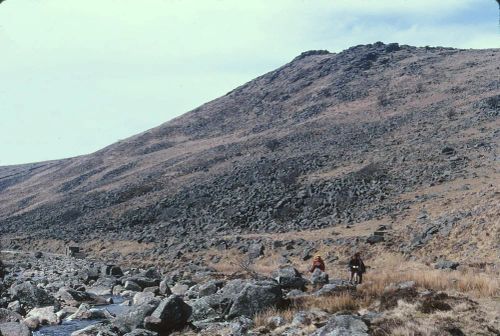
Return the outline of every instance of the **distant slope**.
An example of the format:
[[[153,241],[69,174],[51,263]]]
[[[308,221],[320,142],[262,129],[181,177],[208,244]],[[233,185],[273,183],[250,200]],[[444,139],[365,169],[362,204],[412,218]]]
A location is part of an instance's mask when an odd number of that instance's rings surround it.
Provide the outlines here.
[[[194,250],[208,247],[207,237],[229,234],[317,229],[379,218],[402,222],[412,207],[426,197],[429,189],[441,185],[481,184],[498,186],[498,159],[500,92],[500,50],[460,50],[448,48],[423,48],[377,43],[354,47],[337,54],[320,51],[308,51],[280,68],[239,87],[225,95],[163,125],[114,144],[90,155],[27,165],[0,167],[0,231],[3,237],[28,235],[37,239],[90,240],[105,237],[111,240],[134,240],[159,243],[162,247],[183,244]],[[485,211],[494,214],[497,194],[494,188],[482,198],[454,198],[453,208],[473,208],[480,205],[468,201],[483,202],[489,207]],[[412,222],[401,230],[412,236]]]

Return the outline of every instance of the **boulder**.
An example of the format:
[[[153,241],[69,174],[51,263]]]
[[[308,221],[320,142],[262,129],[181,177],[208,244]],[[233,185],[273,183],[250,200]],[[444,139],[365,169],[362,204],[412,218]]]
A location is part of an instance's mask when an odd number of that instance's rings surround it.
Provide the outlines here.
[[[256,244],[251,244],[248,249],[248,257],[251,259],[255,259],[263,255],[264,253],[264,247],[262,243],[254,243]]]
[[[61,287],[56,295],[57,298],[65,302],[67,305],[75,307],[79,306],[82,302],[93,303],[98,303],[102,304],[106,303],[106,299],[104,298],[90,293],[78,291],[71,288]]]
[[[447,269],[456,270],[457,268],[460,264],[457,262],[446,260],[440,260],[434,265],[435,269]]]
[[[139,292],[143,290],[142,289],[138,284],[131,280],[128,280],[124,283],[124,287],[122,287],[126,290]]]
[[[84,303],[80,305],[76,312],[75,312],[71,315],[67,317],[67,320],[76,320],[97,319],[111,319],[113,316],[105,309],[101,309],[93,308],[92,309],[90,305]]]
[[[356,316],[350,315],[337,315],[329,319],[327,323],[322,327],[310,335],[313,336],[368,336],[368,326],[363,322],[361,318]]]
[[[131,332],[124,335],[122,336],[158,336],[158,333],[149,330],[138,328]]]
[[[50,306],[56,304],[55,298],[43,289],[35,286],[29,282],[24,282],[24,283],[12,285],[9,290],[9,292],[12,298],[19,301],[21,305],[27,309],[31,309],[37,307],[41,307]]]
[[[332,295],[334,294],[346,291],[354,291],[356,288],[356,286],[351,284],[347,281],[343,280],[336,280],[335,283],[330,283],[326,284],[320,289],[313,293],[316,296]]]
[[[101,286],[93,286],[87,289],[88,294],[89,293],[98,296],[107,296],[112,295],[112,291],[111,287]]]
[[[171,292],[176,295],[183,296],[184,296],[189,289],[189,286],[185,284],[180,283],[176,283],[171,289]]]
[[[16,300],[11,302],[7,305],[7,309],[15,312],[20,314],[24,314],[25,313],[22,308],[20,302]]]
[[[180,296],[172,295],[161,301],[159,305],[149,317],[145,318],[144,323],[145,328],[149,330],[155,331],[161,334],[166,334],[175,330],[182,329],[186,324],[192,313],[192,308],[184,302]]]
[[[278,283],[273,281],[255,281],[257,282],[246,283],[240,292],[239,292],[234,295],[230,309],[228,313],[228,318],[231,318],[241,316],[253,317],[257,313],[272,307],[279,307],[282,303],[282,290]]]
[[[0,323],[14,322],[18,322],[22,320],[22,316],[18,313],[7,309],[1,308],[0,309]]]
[[[108,324],[110,323],[105,321],[105,322],[98,323],[87,327],[77,331],[71,333],[71,336],[119,336],[119,333],[114,332],[112,326],[112,325]]]
[[[375,234],[370,236],[366,239],[366,243],[370,244],[371,245],[379,243],[384,241],[384,236],[380,235],[375,235]]]
[[[273,277],[279,284],[282,288],[287,289],[295,289],[304,290],[307,283],[307,280],[304,279],[301,274],[298,270],[291,266],[284,266],[273,272]]]
[[[140,305],[146,303],[153,303],[159,304],[160,300],[160,299],[155,297],[154,293],[150,292],[139,292],[134,295],[134,296],[132,300],[132,304],[135,305]]]
[[[206,296],[189,302],[192,309],[191,319],[194,321],[207,321],[219,319],[223,313],[219,313],[216,309],[218,305],[213,305],[215,307],[211,307],[213,302],[210,302],[210,296]]]
[[[153,295],[157,295],[160,294],[159,287],[160,286],[154,286],[152,287],[147,287],[143,289],[143,292],[149,292],[155,294]]]
[[[54,306],[50,306],[46,307],[40,308],[35,308],[30,311],[27,315],[28,318],[36,318],[39,322],[40,325],[56,325],[60,323],[61,322],[59,317],[56,313],[56,310]]]
[[[4,323],[0,323],[0,335],[5,336],[29,336],[32,334],[31,333],[29,329],[24,323],[14,322],[8,322]]]
[[[112,276],[119,277],[123,276],[123,273],[120,267],[115,265],[106,265],[101,268],[101,274],[105,276]]]
[[[114,318],[112,321],[113,326],[117,328],[121,334],[127,333],[132,331],[138,328],[144,327],[144,319],[152,314],[155,310],[157,306],[152,303],[140,304],[142,305],[131,306],[130,310],[126,314],[121,314]]]
[[[220,288],[224,285],[224,282],[219,280],[212,280],[208,282],[199,286],[198,292],[198,296],[199,298],[203,297],[217,293]]]
[[[139,276],[147,278],[159,280],[163,276],[155,269],[157,268],[152,267],[145,271],[140,273]]]
[[[139,286],[140,286],[141,290],[148,287],[158,286],[160,282],[159,279],[154,279],[137,275],[139,276],[135,276],[127,278],[124,281],[125,285],[127,280],[133,282]]]
[[[165,279],[161,281],[159,285],[159,290],[160,294],[167,296],[171,295],[172,293],[170,288],[168,285],[168,279]]]
[[[320,286],[322,286],[329,283],[329,277],[327,273],[320,270],[321,269],[316,268],[312,274],[311,278],[311,282],[315,287]]]

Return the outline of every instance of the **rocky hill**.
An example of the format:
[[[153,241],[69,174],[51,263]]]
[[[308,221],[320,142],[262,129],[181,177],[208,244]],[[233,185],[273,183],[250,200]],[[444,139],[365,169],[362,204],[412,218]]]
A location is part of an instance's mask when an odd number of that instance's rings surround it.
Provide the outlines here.
[[[500,49],[464,50],[445,48],[420,48],[379,43],[356,46],[339,53],[331,53],[322,50],[305,52],[286,65],[262,76],[174,120],[85,156],[25,165],[0,167],[0,232],[5,244],[34,244],[38,241],[84,242],[107,241],[126,241],[147,244],[152,254],[171,257],[187,251],[195,252],[225,245],[236,247],[242,239],[256,233],[265,234],[319,230],[334,227],[354,227],[372,222],[385,224],[394,230],[392,241],[385,247],[401,251],[447,248],[452,254],[466,258],[491,255],[491,248],[498,250],[499,226],[498,160],[500,93]],[[336,243],[351,244],[348,239]]]

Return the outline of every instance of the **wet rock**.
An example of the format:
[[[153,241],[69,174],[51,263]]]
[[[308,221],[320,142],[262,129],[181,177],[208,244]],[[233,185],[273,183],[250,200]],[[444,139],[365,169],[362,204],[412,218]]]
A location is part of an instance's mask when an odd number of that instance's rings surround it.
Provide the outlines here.
[[[94,319],[98,320],[102,319],[106,319],[108,320],[112,318],[112,316],[106,309],[102,309],[92,308],[90,305],[86,304],[81,304],[77,311],[68,317],[66,318],[69,320],[79,320]]]
[[[64,288],[60,288],[56,295],[57,299],[64,301],[67,305],[72,306],[79,306],[83,302],[97,302],[99,301],[95,295],[92,295],[86,292],[82,292],[75,290],[71,288],[67,288],[63,287]],[[102,303],[105,303],[105,300],[103,298]]]
[[[124,334],[123,336],[158,336],[158,333],[148,330],[139,328],[129,333]]]
[[[40,325],[56,325],[60,323],[60,319],[58,315],[56,314],[56,310],[54,306],[50,306],[46,307],[40,308],[35,308],[30,311],[27,316],[29,318],[36,318],[39,322]]]
[[[119,336],[120,334],[115,332],[109,322],[102,322],[87,327],[72,333],[71,336]]]
[[[132,302],[133,305],[139,305],[147,303],[159,304],[160,300],[160,299],[155,297],[154,293],[148,292],[139,292],[134,295]]]

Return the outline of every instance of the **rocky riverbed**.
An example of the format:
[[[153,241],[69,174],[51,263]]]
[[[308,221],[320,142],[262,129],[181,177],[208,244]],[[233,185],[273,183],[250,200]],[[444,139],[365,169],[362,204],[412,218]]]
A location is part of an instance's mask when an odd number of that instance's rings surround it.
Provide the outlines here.
[[[317,271],[307,278],[290,265],[279,266],[269,277],[250,272],[220,273],[208,266],[193,266],[172,270],[124,268],[95,261],[42,253],[10,253],[5,259],[5,273],[0,286],[0,336],[57,335],[86,336],[94,335],[109,336],[139,336],[181,334],[194,335],[390,335],[390,323],[395,323],[394,311],[404,309],[403,301],[413,305],[421,314],[445,313],[459,308],[477,311],[477,303],[469,299],[418,287],[414,281],[395,283],[387,287],[368,309],[361,309],[356,300],[368,300],[369,290],[340,279],[329,279],[327,274]],[[464,335],[458,322],[450,320],[435,327],[446,335]],[[485,324],[485,335],[495,334],[494,324]]]

